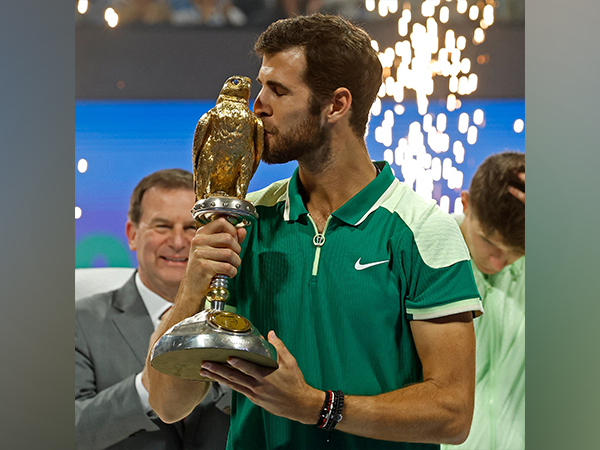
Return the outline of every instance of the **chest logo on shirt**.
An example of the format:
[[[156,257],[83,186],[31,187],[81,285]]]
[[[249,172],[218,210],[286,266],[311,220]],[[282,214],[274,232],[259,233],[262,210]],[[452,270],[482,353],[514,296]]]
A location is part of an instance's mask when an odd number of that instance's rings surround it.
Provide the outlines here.
[[[380,261],[363,264],[361,262],[361,258],[359,258],[356,262],[354,266],[355,269],[359,271],[362,270],[366,269],[370,267],[382,264],[389,262],[389,260]]]

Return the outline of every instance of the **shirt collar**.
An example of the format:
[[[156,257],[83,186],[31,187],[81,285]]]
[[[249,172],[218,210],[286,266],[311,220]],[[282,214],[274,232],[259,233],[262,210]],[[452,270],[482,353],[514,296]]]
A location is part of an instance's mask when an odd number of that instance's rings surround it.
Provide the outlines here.
[[[296,221],[301,216],[307,214],[307,210],[304,204],[300,191],[299,167],[296,167],[288,184],[284,212],[284,220],[289,221]]]
[[[338,209],[331,214],[338,219],[351,225],[357,226],[363,221],[388,197],[387,192],[395,178],[388,163],[384,161],[373,162],[381,172],[370,183]],[[295,221],[301,216],[308,213],[300,192],[300,182],[297,167],[290,180],[288,186],[284,219],[288,221]]]
[[[135,279],[136,287],[149,314],[155,329],[156,329],[164,312],[174,305],[172,303],[166,300],[154,292],[144,285],[140,277],[139,272],[136,272]]]

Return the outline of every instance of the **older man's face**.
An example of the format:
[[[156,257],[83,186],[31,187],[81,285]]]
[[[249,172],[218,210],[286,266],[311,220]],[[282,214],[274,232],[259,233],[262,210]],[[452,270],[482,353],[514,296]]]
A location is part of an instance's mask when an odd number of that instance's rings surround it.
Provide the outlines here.
[[[186,270],[191,241],[195,234],[196,224],[191,215],[190,211],[195,201],[195,195],[192,190],[182,189],[164,189],[152,187],[143,194],[141,205],[141,217],[138,224],[127,222],[126,231],[130,249],[137,252],[138,266],[138,272],[144,284],[153,291],[168,300],[172,301]]]

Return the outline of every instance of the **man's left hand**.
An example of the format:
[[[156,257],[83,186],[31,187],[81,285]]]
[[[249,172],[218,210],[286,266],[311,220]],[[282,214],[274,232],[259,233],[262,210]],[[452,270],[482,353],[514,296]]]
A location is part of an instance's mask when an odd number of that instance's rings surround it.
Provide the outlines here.
[[[277,350],[277,361],[280,366],[276,369],[268,368],[237,358],[229,358],[227,365],[213,362],[203,362],[201,375],[223,384],[244,395],[255,404],[275,415],[298,421],[305,424],[316,424],[321,407],[325,399],[325,392],[314,389],[306,383],[296,360],[283,343],[276,335],[274,331],[269,331],[268,340]]]

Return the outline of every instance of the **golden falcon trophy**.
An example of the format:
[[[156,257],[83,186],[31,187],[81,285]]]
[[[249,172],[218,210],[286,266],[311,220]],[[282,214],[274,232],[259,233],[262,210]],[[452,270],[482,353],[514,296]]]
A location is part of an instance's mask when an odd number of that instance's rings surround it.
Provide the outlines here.
[[[264,138],[262,121],[249,109],[250,78],[235,75],[226,81],[214,107],[201,117],[196,128],[193,145],[194,185],[197,201],[192,210],[192,215],[200,226],[224,216],[236,227],[247,227],[259,217],[252,203],[244,200],[249,183],[257,168],[263,151]],[[223,309],[229,296],[227,275],[218,275],[213,278],[206,298],[211,304],[211,309],[206,309],[174,325],[157,341],[152,350],[151,365],[162,373],[186,379],[212,381],[199,375],[202,361],[226,362],[229,357],[237,357],[260,365],[274,368],[278,367],[275,347],[268,343],[246,318]]]

